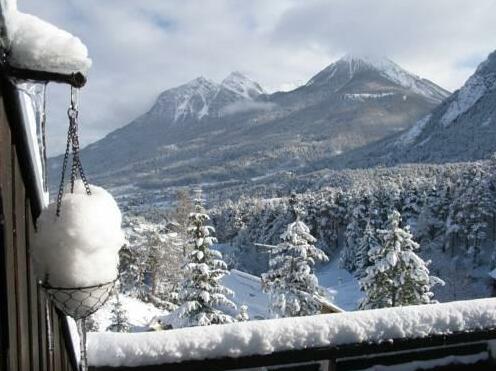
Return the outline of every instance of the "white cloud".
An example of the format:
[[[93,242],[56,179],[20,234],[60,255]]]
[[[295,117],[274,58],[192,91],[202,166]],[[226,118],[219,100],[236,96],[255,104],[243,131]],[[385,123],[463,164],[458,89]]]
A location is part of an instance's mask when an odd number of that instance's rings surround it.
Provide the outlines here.
[[[412,72],[431,79],[449,89],[456,89],[472,73],[478,61],[494,49],[496,2],[489,0],[468,1],[464,0],[269,0],[167,0],[84,0],[18,0],[19,9],[39,16],[77,35],[88,45],[93,62],[88,84],[82,91],[81,141],[86,144],[127,123],[150,107],[159,92],[190,80],[200,75],[219,80],[233,70],[242,70],[269,89],[306,81],[314,74],[347,51],[376,52],[387,55]],[[62,152],[67,122],[64,118],[70,89],[60,86],[49,86],[49,147],[52,154]]]

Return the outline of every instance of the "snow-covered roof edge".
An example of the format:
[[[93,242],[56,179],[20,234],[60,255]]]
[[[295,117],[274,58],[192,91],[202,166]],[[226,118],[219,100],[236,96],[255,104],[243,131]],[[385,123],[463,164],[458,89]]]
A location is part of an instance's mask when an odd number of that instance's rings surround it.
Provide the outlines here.
[[[88,340],[88,353],[90,366],[126,366],[131,367],[182,362],[186,361],[269,354],[274,352],[364,343],[366,342],[377,343],[390,339],[423,338],[436,335],[496,329],[496,299],[492,298],[457,302],[392,308],[293,318],[245,322],[231,324],[189,328],[150,333],[91,333]]]
[[[0,45],[8,52],[8,63],[13,67],[32,70],[64,74],[82,73],[86,74],[92,63],[88,56],[88,50],[79,38],[33,15],[23,13],[17,10],[16,0],[0,0],[0,12],[1,40]]]

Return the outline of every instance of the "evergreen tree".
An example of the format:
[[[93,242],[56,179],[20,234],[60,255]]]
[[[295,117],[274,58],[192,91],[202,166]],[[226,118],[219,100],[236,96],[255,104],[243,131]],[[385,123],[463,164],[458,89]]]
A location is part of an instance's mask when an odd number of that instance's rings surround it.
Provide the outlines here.
[[[185,280],[180,284],[179,298],[182,305],[177,309],[176,313],[179,318],[177,325],[181,327],[200,326],[215,324],[231,323],[235,320],[228,314],[223,310],[229,307],[235,309],[235,304],[226,296],[232,296],[233,292],[220,284],[220,280],[224,275],[228,274],[227,267],[220,252],[210,248],[217,241],[211,234],[215,231],[213,227],[205,225],[209,218],[202,205],[202,201],[199,197],[195,202],[195,211],[189,215],[189,225],[188,230],[192,246],[187,256],[187,262],[185,266]]]
[[[176,199],[175,208],[173,212],[172,216],[175,220],[177,227],[177,231],[180,239],[187,240],[187,231],[189,220],[189,214],[194,210],[194,206],[191,198],[189,190],[186,188],[177,191],[176,195]],[[183,244],[183,256],[187,256],[187,244]]]
[[[372,265],[366,269],[366,275],[360,281],[360,285],[366,296],[361,303],[360,308],[365,309],[432,303],[433,294],[430,289],[436,284],[445,284],[439,278],[430,276],[427,266],[430,262],[424,262],[414,251],[418,250],[419,246],[412,238],[408,228],[400,228],[401,217],[399,212],[393,210],[388,219],[387,229],[379,231],[382,245],[377,245],[368,252]]]
[[[342,251],[340,258],[340,266],[350,271],[355,271],[359,269],[358,262],[358,257],[360,246],[366,226],[370,223],[370,197],[366,192],[360,197],[356,197],[357,201],[353,207],[348,218],[349,222],[346,229],[345,236],[345,241],[346,243]]]
[[[250,320],[249,319],[248,308],[249,307],[245,305],[241,305],[239,311],[238,316],[237,314],[236,319],[238,322],[242,322]]]
[[[373,264],[372,263],[368,253],[373,250],[378,248],[380,244],[376,236],[376,234],[369,221],[366,226],[362,237],[359,242],[357,250],[356,259],[356,266],[357,272],[359,277],[364,277],[366,274],[366,269]]]
[[[112,315],[111,320],[111,324],[108,326],[107,331],[118,332],[129,332],[130,328],[128,321],[127,315],[127,311],[123,307],[118,295],[116,295],[115,299],[112,304],[112,309],[111,311]]]
[[[99,325],[97,321],[96,323],[94,316],[92,315],[88,316],[85,323],[87,333],[88,332],[98,332],[99,330]]]
[[[262,275],[262,287],[264,291],[270,294],[271,311],[275,317],[286,317],[310,315],[318,313],[321,305],[314,295],[323,293],[313,272],[314,266],[317,261],[327,261],[328,259],[324,252],[314,246],[316,239],[311,235],[308,227],[300,220],[297,207],[293,204],[293,209],[296,215],[296,221],[288,225],[287,229],[281,236],[281,243],[271,250],[272,256],[269,262],[269,271]]]

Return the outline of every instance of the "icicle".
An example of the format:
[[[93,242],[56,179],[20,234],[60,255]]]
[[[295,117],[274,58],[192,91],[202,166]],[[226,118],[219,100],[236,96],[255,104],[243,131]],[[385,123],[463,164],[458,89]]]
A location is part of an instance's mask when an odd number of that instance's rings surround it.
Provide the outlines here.
[[[43,175],[44,176],[43,183],[44,191],[48,192],[47,165],[46,136],[46,100],[47,82],[39,83],[35,83],[31,82],[14,80],[13,82],[16,86],[16,88],[29,96],[35,116],[36,126],[36,133]]]
[[[82,371],[86,371],[88,370],[87,361],[87,349],[86,345],[87,341],[86,326],[86,317],[83,317],[77,321],[77,325],[78,333],[80,341],[80,359],[79,370]]]

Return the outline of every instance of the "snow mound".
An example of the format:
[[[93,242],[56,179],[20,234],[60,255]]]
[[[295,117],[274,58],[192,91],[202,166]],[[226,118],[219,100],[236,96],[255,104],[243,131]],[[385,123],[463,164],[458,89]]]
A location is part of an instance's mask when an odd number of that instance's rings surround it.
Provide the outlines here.
[[[82,181],[77,180],[72,194],[68,186],[62,200],[60,216],[56,217],[56,203],[52,203],[42,213],[37,222],[37,232],[34,236],[31,253],[35,262],[35,267],[38,278],[45,280],[48,276],[48,283],[53,286],[62,287],[77,287],[94,285],[111,281],[117,278],[118,252],[124,243],[124,235],[121,229],[121,214],[116,202],[110,194],[102,188],[95,186],[90,186],[92,194],[87,195]]]
[[[124,334],[120,333],[91,333],[88,340],[88,352],[89,364],[96,367],[110,366],[115,367],[123,366],[131,367],[179,362],[190,360],[196,360],[268,354],[280,351],[321,347],[367,342],[380,342],[388,339],[419,338],[436,335],[496,328],[496,298],[469,301],[391,308],[335,314],[247,322],[182,329],[151,333]]]
[[[4,17],[8,32],[9,44],[9,63],[14,67],[68,74],[77,72],[86,73],[90,67],[92,62],[88,57],[88,51],[86,47],[80,39],[65,31],[35,16],[17,11],[15,2],[8,2]]]

